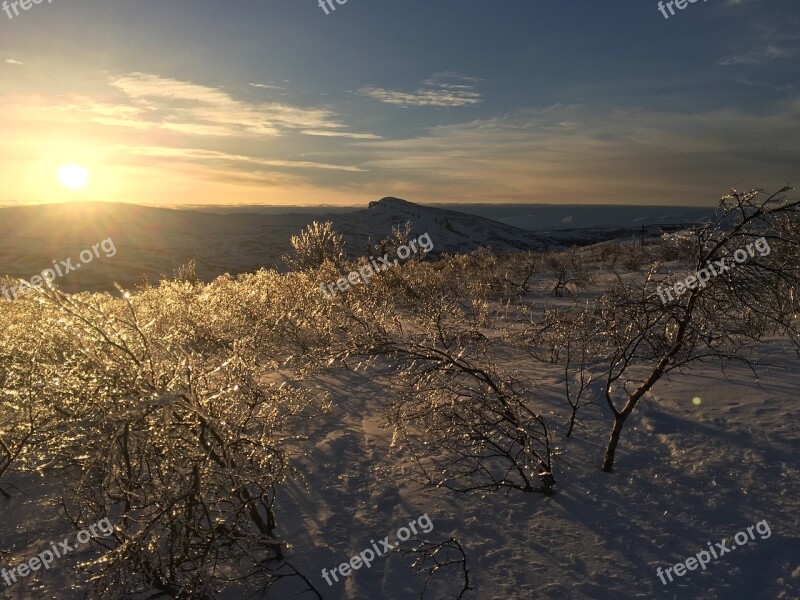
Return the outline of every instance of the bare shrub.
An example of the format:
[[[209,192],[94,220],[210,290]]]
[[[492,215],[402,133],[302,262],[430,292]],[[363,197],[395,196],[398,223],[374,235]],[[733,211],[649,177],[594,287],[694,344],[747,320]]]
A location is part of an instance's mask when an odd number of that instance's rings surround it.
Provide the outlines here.
[[[57,434],[59,414],[53,404],[42,401],[48,382],[61,376],[58,360],[61,356],[60,350],[48,339],[42,337],[32,325],[45,319],[45,309],[28,295],[12,303],[0,299],[0,406],[0,495],[7,498],[11,496],[1,487],[4,476],[13,470],[26,471],[37,471],[44,466],[38,449]]]
[[[553,274],[553,280],[551,294],[555,297],[562,297],[565,292],[573,297],[578,289],[584,288],[592,283],[593,279],[591,271],[587,267],[585,260],[580,257],[576,248],[563,252],[551,252],[544,255],[544,268]]]
[[[293,248],[294,254],[284,256],[283,259],[292,269],[300,271],[318,269],[328,261],[340,268],[344,262],[345,258],[343,237],[334,231],[332,222],[325,222],[321,224],[315,221],[306,227],[299,235],[291,237],[291,244]]]
[[[68,296],[51,290],[20,301],[20,307],[38,308],[37,320],[24,323],[33,330],[27,339],[19,330],[3,343],[39,341],[29,347],[29,357],[11,366],[3,380],[3,399],[26,394],[36,409],[49,407],[52,412],[47,439],[38,444],[28,461],[44,472],[61,475],[67,480],[63,507],[78,528],[108,516],[115,525],[114,536],[100,542],[107,550],[101,558],[84,563],[92,583],[89,597],[126,599],[135,594],[155,594],[180,599],[211,599],[228,586],[252,592],[286,576],[285,542],[278,536],[274,501],[276,490],[292,473],[288,443],[298,437],[289,432],[325,407],[315,395],[300,388],[274,352],[271,359],[264,346],[287,332],[274,326],[253,334],[243,298],[253,286],[226,287],[224,277],[218,287],[171,281],[137,295],[120,299],[101,294]],[[204,311],[213,305],[212,319]]]
[[[350,306],[354,323],[348,353],[389,359],[398,367],[391,373],[397,392],[389,407],[389,421],[395,431],[395,440],[419,468],[422,483],[463,493],[500,489],[552,493],[554,482],[552,471],[555,451],[551,443],[551,433],[543,414],[536,409],[530,382],[507,373],[497,365],[487,338],[481,331],[487,316],[481,303],[465,298],[450,301],[427,295],[426,284],[419,282],[422,301],[414,315],[405,314],[402,323],[394,312],[368,318],[354,306]]]
[[[454,600],[460,600],[465,597],[467,592],[474,589],[471,584],[466,554],[461,544],[457,538],[452,537],[443,542],[421,542],[415,549],[402,551],[404,556],[413,558],[412,568],[416,574],[426,574],[425,583],[420,599],[424,599],[429,586],[437,575],[452,573],[451,580],[460,574],[463,579],[463,584]]]

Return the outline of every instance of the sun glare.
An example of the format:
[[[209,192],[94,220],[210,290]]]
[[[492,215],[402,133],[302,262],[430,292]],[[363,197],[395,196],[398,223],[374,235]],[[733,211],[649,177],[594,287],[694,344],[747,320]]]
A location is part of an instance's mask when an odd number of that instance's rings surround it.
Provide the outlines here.
[[[83,166],[76,164],[66,164],[57,168],[57,176],[60,183],[68,189],[77,191],[85,188],[89,180],[89,171]]]

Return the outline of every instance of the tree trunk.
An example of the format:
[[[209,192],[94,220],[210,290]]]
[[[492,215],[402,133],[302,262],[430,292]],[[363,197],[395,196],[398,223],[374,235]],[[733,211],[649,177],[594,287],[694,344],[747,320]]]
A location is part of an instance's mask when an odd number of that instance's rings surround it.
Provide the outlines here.
[[[623,425],[628,415],[621,413],[615,416],[614,422],[608,444],[606,450],[602,470],[605,472],[611,472],[613,468],[615,457],[615,455]]]

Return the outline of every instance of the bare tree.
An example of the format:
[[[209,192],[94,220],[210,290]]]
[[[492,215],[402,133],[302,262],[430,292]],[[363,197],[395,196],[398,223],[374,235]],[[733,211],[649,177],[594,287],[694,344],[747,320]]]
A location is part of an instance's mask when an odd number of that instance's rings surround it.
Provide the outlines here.
[[[700,286],[697,281],[681,295],[667,296],[663,290],[679,279],[658,277],[658,265],[653,265],[643,283],[623,281],[601,296],[591,309],[591,317],[597,325],[596,349],[603,362],[604,396],[613,416],[613,423],[602,467],[604,471],[612,471],[623,425],[639,402],[667,373],[700,362],[715,360],[723,367],[731,360],[753,365],[756,345],[767,335],[786,335],[797,344],[799,338],[795,316],[799,310],[797,265],[800,254],[800,200],[787,199],[788,186],[769,196],[758,190],[743,193],[734,191],[723,199],[718,217],[691,232],[697,249],[691,268],[695,273],[716,263],[721,271]],[[769,243],[771,253],[753,252],[762,237]],[[747,259],[735,264],[731,257],[741,250]],[[722,269],[726,261],[732,268]]]

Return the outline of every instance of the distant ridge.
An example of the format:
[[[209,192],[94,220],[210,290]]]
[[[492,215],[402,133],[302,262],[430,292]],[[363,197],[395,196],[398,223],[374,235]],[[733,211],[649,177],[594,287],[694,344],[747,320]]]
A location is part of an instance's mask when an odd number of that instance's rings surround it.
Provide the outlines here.
[[[499,253],[530,250],[540,251],[555,245],[540,235],[489,219],[442,208],[425,206],[395,197],[387,197],[369,203],[368,208],[330,217],[336,228],[357,248],[365,248],[368,240],[376,241],[390,235],[393,226],[401,226],[407,222],[411,222],[413,235],[429,234],[435,246],[434,253],[469,253],[483,246]]]
[[[411,221],[414,236],[428,233],[434,245],[433,255],[471,252],[482,246],[501,253],[517,250],[542,250],[553,245],[540,236],[490,219],[445,209],[422,206],[399,198],[387,197],[371,203],[365,208],[342,214],[290,214],[276,215],[253,213],[222,214],[111,203],[74,203],[0,208],[0,274],[29,279],[54,261],[75,257],[80,251],[109,237],[113,239],[118,254],[59,280],[59,285],[67,291],[111,290],[115,281],[126,287],[133,287],[145,277],[153,283],[163,275],[170,276],[190,259],[196,259],[199,276],[205,281],[226,273],[254,272],[260,268],[284,268],[280,257],[291,250],[290,239],[311,222],[330,220],[346,240],[348,251],[352,256],[364,255],[369,241],[376,243],[391,234],[392,228]]]

